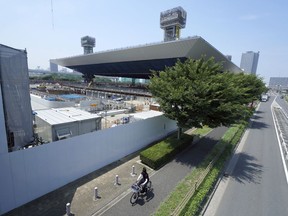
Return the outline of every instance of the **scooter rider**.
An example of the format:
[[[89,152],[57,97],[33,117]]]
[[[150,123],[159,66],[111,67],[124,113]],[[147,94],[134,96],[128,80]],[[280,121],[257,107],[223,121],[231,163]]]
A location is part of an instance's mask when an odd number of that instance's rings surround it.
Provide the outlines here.
[[[141,186],[142,188],[142,192],[146,191],[144,192],[146,192],[147,188],[146,190],[146,186],[149,181],[149,176],[147,172],[145,167],[143,167],[141,174],[138,176],[137,181],[138,186]]]

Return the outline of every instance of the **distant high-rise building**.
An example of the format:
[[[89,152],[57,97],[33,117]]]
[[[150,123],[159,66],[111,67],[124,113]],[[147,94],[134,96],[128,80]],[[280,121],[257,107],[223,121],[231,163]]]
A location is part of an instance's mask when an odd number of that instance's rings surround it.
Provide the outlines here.
[[[88,36],[84,36],[86,37],[82,37],[81,40],[81,45],[84,49],[84,54],[88,54],[93,53],[93,47],[95,47],[95,38]]]
[[[164,28],[164,41],[178,40],[180,37],[180,30],[181,28],[185,28],[186,24],[186,20],[187,14],[185,10],[181,7],[177,7],[160,13],[160,26],[163,30]]]
[[[50,60],[50,71],[53,72],[58,72],[58,65],[54,63],[53,64]]]
[[[244,70],[244,72],[254,74],[256,75],[257,68],[259,56],[259,52],[247,51],[247,52],[242,54],[241,62],[240,64],[240,68]]]

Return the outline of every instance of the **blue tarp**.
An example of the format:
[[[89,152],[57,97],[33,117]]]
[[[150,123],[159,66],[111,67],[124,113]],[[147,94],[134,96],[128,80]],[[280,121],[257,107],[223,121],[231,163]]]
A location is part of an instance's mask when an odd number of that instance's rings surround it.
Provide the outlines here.
[[[86,97],[84,96],[83,96],[75,94],[63,94],[65,95],[60,95],[61,98],[66,99],[71,99],[69,100],[73,99],[71,100],[76,99],[80,99]]]

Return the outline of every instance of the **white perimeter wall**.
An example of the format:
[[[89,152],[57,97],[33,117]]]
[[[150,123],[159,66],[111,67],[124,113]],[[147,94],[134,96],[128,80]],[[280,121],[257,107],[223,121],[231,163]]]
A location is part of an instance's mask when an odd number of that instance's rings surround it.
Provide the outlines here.
[[[91,133],[51,143],[46,144],[36,147],[9,153],[0,153],[0,215],[33,200],[66,184],[117,160],[146,146],[153,141],[163,137],[177,128],[175,121],[170,120],[162,116],[152,118]]]

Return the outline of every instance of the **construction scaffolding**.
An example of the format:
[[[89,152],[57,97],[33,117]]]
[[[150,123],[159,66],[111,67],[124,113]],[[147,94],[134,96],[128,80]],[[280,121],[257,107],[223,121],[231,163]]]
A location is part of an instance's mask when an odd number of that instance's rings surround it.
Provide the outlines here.
[[[21,148],[29,143],[33,140],[33,118],[31,104],[30,100],[29,81],[27,58],[27,54],[26,50],[20,50],[16,49],[0,44],[0,85],[2,92],[1,98],[3,101],[3,107],[5,119],[6,132],[8,141],[8,147],[10,151],[16,150]]]

